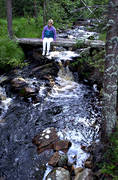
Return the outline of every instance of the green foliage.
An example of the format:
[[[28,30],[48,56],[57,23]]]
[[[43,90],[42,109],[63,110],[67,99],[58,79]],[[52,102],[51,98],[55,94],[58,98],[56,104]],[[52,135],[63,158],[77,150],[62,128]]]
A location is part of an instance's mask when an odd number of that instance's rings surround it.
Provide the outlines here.
[[[73,23],[82,18],[86,19],[91,18],[101,18],[102,15],[105,8],[101,7],[97,8],[97,10],[85,8],[83,9],[79,9],[77,8],[86,7],[82,2],[83,1],[77,0],[53,0],[47,1],[49,0],[46,1],[47,5],[46,13],[47,15],[47,20],[50,18],[54,19],[55,24],[54,24],[57,29],[59,28],[63,28],[65,29],[71,27]],[[17,28],[13,27],[15,31],[15,33],[19,38],[23,34],[26,38],[28,34],[30,38],[31,37],[38,37],[37,35],[39,35],[38,31],[39,29],[39,33],[42,27],[43,15],[43,0],[17,0],[12,0],[13,19],[14,21],[14,17],[23,17],[27,19],[27,22],[24,23],[22,19],[19,23],[17,21]],[[87,6],[102,5],[106,5],[108,4],[108,0],[101,0],[103,1],[95,0],[97,1],[91,0],[84,0]],[[6,8],[5,1],[1,0],[0,3],[1,14],[0,15],[2,17],[6,17]],[[37,11],[38,17],[36,21],[38,22],[36,23],[32,21],[34,20],[32,20],[35,15],[35,10]],[[36,32],[36,36],[33,36],[33,32],[35,35],[35,31]],[[105,26],[104,20],[102,26]],[[92,10],[93,12],[94,13],[89,12]],[[99,30],[101,29],[103,28],[99,28]]]
[[[92,53],[92,61],[91,61],[88,63],[99,70],[99,72],[104,72],[104,68],[105,56],[105,50],[100,50],[102,51],[97,52],[97,50],[94,50]]]
[[[43,20],[41,16],[37,18],[37,19],[29,17],[25,18],[24,17],[18,18],[14,18],[13,21],[13,30],[14,36],[21,38],[20,37],[36,38],[41,38],[42,31],[43,27]],[[0,19],[0,35],[2,38],[7,36],[8,32],[7,31],[7,23],[6,19]]]
[[[109,141],[109,145],[106,152],[105,151],[104,158],[104,162],[100,165],[102,165],[101,171],[104,175],[112,177],[113,180],[117,180],[118,178],[118,126],[111,136]]]
[[[105,54],[105,50],[102,50],[98,52],[95,48],[95,50],[93,50],[91,56],[89,51],[87,52],[81,53],[81,57],[78,58],[76,62],[72,63],[72,66],[76,66],[78,65],[83,72],[85,76],[85,74],[84,69],[88,69],[86,68],[89,67],[89,69],[93,69],[94,68],[98,69],[99,72],[104,72],[104,64]],[[89,73],[88,74],[89,76]]]
[[[0,37],[5,37],[7,34],[7,23],[6,19],[0,19]]]
[[[106,32],[102,33],[99,35],[99,40],[106,41]]]
[[[30,16],[34,15],[33,14],[33,9],[34,11],[33,5],[34,7],[34,1],[32,0],[27,0],[29,1],[25,0],[19,0],[15,1],[17,0],[12,0],[13,12],[14,15],[19,16],[24,16],[28,14]]]
[[[57,0],[56,1],[52,0],[53,1],[49,1],[47,8],[47,19],[48,19],[52,18],[54,21],[54,25],[55,23],[56,28],[67,28],[71,26],[72,25],[72,21],[70,21],[70,17],[72,16],[70,12],[73,7],[74,9],[75,4],[76,3],[74,3],[69,0],[66,1],[64,0],[61,1]]]
[[[36,38],[41,38],[42,28],[43,30],[43,20],[41,16],[40,15],[37,19],[29,17],[25,18],[24,17],[20,18],[15,18],[13,21],[13,31],[15,36],[17,37],[21,37]]]
[[[9,38],[2,38],[4,39],[0,39],[0,67],[1,69],[5,68],[14,67],[20,66],[20,67],[24,65],[23,60],[24,55],[23,52],[20,47],[18,47],[17,43],[13,42],[14,41],[7,39]]]
[[[6,9],[5,2],[6,4],[5,0],[0,0],[0,18],[4,18],[6,14]]]
[[[82,47],[80,48],[84,47],[84,39],[80,40],[77,40],[76,44],[76,48],[79,48]]]

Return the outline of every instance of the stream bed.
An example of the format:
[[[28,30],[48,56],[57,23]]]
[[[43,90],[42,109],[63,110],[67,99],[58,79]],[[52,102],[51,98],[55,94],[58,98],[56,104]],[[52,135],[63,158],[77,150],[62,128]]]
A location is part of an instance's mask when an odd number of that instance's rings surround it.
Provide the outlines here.
[[[29,97],[27,102],[21,97],[16,94],[6,92],[4,85],[1,87],[0,92],[5,98],[1,99],[0,110],[1,110],[0,129],[0,177],[9,180],[38,180],[45,179],[46,174],[49,169],[46,165],[53,153],[53,150],[48,150],[37,155],[36,147],[32,144],[32,140],[35,135],[49,127],[54,127],[57,131],[60,139],[65,140],[69,140],[72,144],[68,152],[68,158],[69,162],[74,164],[75,167],[83,167],[85,160],[91,155],[82,150],[80,146],[90,146],[94,142],[100,141],[99,140],[100,120],[101,110],[99,99],[95,88],[83,83],[79,82],[78,78],[76,79],[72,72],[69,69],[68,64],[65,68],[60,60],[71,60],[79,55],[75,53],[70,53],[70,51],[64,51],[66,52],[61,52],[61,56],[58,51],[57,53],[51,53],[50,59],[55,58],[58,63],[60,68],[57,77],[56,76],[51,89],[46,85],[46,81],[38,78],[34,76],[32,77],[23,72],[27,69],[17,71],[17,74],[23,77],[29,83],[31,87],[34,87],[38,89],[38,94],[39,102],[33,104]],[[46,172],[46,168],[48,169]]]

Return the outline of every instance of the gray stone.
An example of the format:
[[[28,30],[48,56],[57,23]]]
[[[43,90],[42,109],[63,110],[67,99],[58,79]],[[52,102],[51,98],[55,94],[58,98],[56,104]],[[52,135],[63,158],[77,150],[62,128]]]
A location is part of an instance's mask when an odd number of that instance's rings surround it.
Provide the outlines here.
[[[70,175],[69,171],[63,168],[59,167],[54,169],[48,174],[48,177],[47,175],[46,180],[70,180]]]
[[[93,180],[92,170],[91,172],[91,170],[86,168],[86,170],[85,168],[82,172],[77,174],[74,180]]]

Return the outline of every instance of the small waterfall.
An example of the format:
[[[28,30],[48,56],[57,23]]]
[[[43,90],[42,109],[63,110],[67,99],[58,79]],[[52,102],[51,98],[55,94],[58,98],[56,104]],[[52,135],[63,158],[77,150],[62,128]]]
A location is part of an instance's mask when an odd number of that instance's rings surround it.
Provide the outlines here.
[[[62,61],[59,61],[60,69],[58,73],[58,77],[59,77],[68,81],[74,81],[74,78],[72,73],[69,69],[68,63],[66,67],[63,66]]]

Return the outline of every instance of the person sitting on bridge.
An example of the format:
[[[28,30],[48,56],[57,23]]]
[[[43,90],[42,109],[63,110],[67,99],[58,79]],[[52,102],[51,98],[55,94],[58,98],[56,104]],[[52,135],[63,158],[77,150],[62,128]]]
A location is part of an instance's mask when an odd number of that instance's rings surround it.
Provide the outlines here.
[[[48,21],[48,25],[46,25],[43,29],[42,33],[43,47],[43,51],[42,55],[45,55],[45,52],[48,57],[50,49],[50,44],[52,41],[56,41],[56,30],[54,26],[53,25],[53,20],[51,19],[49,20]],[[47,45],[47,54],[46,51],[46,43]]]

